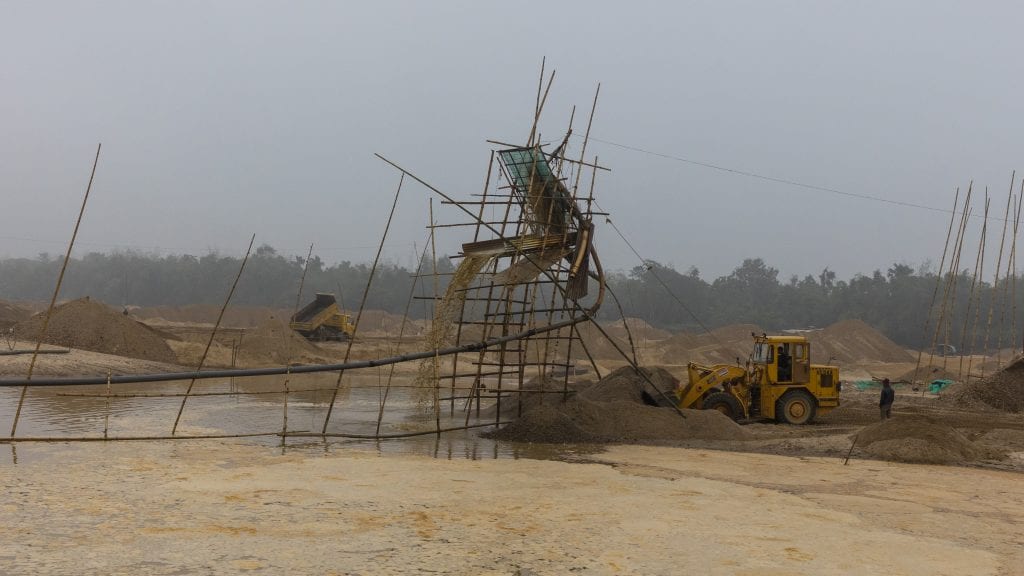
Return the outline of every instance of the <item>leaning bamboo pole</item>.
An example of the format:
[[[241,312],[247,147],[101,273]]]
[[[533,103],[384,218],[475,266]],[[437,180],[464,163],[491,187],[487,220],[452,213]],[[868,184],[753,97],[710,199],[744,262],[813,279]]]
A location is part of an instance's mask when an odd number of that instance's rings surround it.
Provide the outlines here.
[[[956,214],[958,205],[960,188],[957,186],[952,210],[950,214],[950,220],[945,241],[944,248],[936,278],[936,283],[934,288],[932,298],[926,316],[924,326],[922,332],[922,337],[927,338],[930,323],[934,310],[939,288],[942,283],[943,273],[954,221]],[[918,373],[920,369],[924,347],[922,345],[919,350],[913,379],[913,383],[917,384]],[[932,349],[931,354],[935,353]]]
[[[412,304],[418,284],[419,277],[426,254],[426,243],[422,253],[417,252],[419,256],[417,267],[413,279],[400,327],[394,352],[396,354],[400,353],[402,343],[407,325]],[[384,389],[380,396],[379,407],[376,423],[375,433],[379,434],[383,419],[385,408],[390,392],[393,386],[393,380],[395,369],[395,364],[391,364],[389,368],[389,372]],[[453,358],[457,358],[457,354],[452,354]],[[408,387],[414,387],[414,385]]]
[[[196,369],[196,373],[201,372],[213,343],[217,332],[219,328],[226,310],[236,289],[251,252],[255,237],[255,232],[252,236],[245,255],[242,261],[233,283],[220,310],[216,321]],[[173,425],[171,435],[175,435],[182,414],[186,403],[197,379],[193,377],[189,384],[178,411]]]
[[[288,426],[288,409],[290,389],[290,373],[286,373],[283,383],[284,394],[283,399],[283,416],[281,446],[286,446],[286,437]],[[306,276],[314,245],[315,244],[311,243],[304,262],[291,319],[295,319],[299,309]],[[286,352],[285,356],[287,359],[286,366],[290,367],[292,362],[291,351],[291,338],[285,338],[285,342]]]
[[[979,239],[974,269],[971,278],[971,283],[970,290],[967,301],[967,307],[964,316],[963,326],[961,332],[961,340],[960,345],[961,351],[967,350],[969,320],[972,309],[975,303],[975,296],[978,285],[979,276],[981,272],[980,267],[983,260],[983,255],[985,247],[987,216],[989,205],[987,197],[986,199],[985,212],[986,216],[986,220]],[[964,368],[964,357],[962,352],[959,358],[959,379],[963,380]]]
[[[1024,178],[1021,179],[1021,190],[1017,197],[1017,214],[1014,218],[1014,238],[1012,251],[1010,252],[1013,263],[1013,284],[1010,290],[1010,300],[1012,307],[1010,318],[1010,329],[1014,347],[1017,347],[1017,232],[1020,227],[1021,219],[1021,208],[1024,208]],[[1024,353],[1024,345],[1022,345],[1021,352]]]
[[[101,142],[97,147],[88,183],[73,231],[57,281],[40,330],[27,372],[26,380],[32,380],[35,364],[51,318],[52,312],[57,300],[71,255],[84,214],[94,179],[102,144]],[[21,391],[11,429],[10,436],[15,437],[17,427],[27,391],[27,385]]]
[[[429,200],[429,207],[428,214],[431,228],[430,229],[431,267],[432,265],[434,300],[435,311],[433,317],[436,323],[438,320],[438,315],[436,311],[437,302],[440,295],[439,277],[437,271],[436,234],[434,227],[435,222],[434,218],[433,201],[432,196]],[[440,434],[441,427],[440,420],[440,414],[441,410],[439,396],[440,380],[439,376],[440,362],[440,356],[435,352],[432,361],[433,390],[432,399],[435,421],[435,426],[438,434]]]
[[[961,217],[957,229],[957,233],[950,258],[950,264],[943,290],[943,295],[937,321],[930,345],[930,349],[934,351],[940,335],[948,322],[947,315],[949,304],[950,291],[958,275],[959,259],[966,224],[971,212],[970,202],[972,194],[972,185],[969,185],[961,213]],[[932,367],[934,358],[931,354],[929,361],[929,371]],[[945,369],[947,362],[944,355],[943,368]]]
[[[978,326],[981,312],[981,296],[979,292],[977,303],[976,301],[974,324],[972,328],[967,370],[968,380],[970,379],[973,363]],[[981,235],[982,252],[981,257],[980,275],[984,276],[984,261],[985,253],[984,249],[987,239],[987,227],[989,207],[989,199],[987,187],[986,186],[985,205]]]
[[[1010,191],[1008,194],[1004,216],[997,261],[994,273],[994,278],[993,285],[990,291],[989,308],[988,308],[983,350],[986,355],[989,349],[989,344],[997,296],[999,288],[1000,274],[1002,267],[1002,261],[1010,211],[1010,206],[1013,194],[1013,189],[1015,181],[1015,170],[1011,176]],[[982,364],[982,376],[984,376],[984,364]],[[997,347],[997,359],[998,357],[998,345]]]
[[[1020,201],[1016,194],[1011,191],[1013,202],[1012,217],[1014,221],[1011,231],[1010,247],[1006,265],[1005,274],[999,308],[1000,314],[997,348],[997,370],[1002,368],[1002,358],[1003,338],[1006,334],[1006,316],[1012,305],[1011,286],[1015,284],[1015,263],[1017,224]],[[1009,342],[1011,347],[1015,346],[1015,334],[1011,334]],[[1011,329],[1015,327],[1011,313]]]
[[[474,227],[473,242],[478,242],[480,233],[481,224],[484,220],[484,214],[485,208],[488,204],[488,197],[496,153],[492,148],[490,156],[483,189],[479,206],[479,210],[476,220],[472,223]],[[455,343],[459,345],[463,340],[463,320],[466,315],[466,299],[462,299],[458,315],[459,321],[456,326]],[[450,383],[452,399],[449,404],[449,417],[454,418],[456,404],[454,398],[454,393],[456,385],[456,378],[452,376]],[[451,367],[452,375],[456,374],[460,355],[452,355]],[[475,302],[471,310],[477,309]],[[479,358],[483,359],[483,352]]]
[[[349,338],[344,356],[343,363],[348,362],[369,293],[380,259],[383,248],[393,219],[404,180],[405,174],[403,173],[400,178],[386,224],[375,257],[372,267],[363,292],[353,332]],[[345,370],[339,370],[335,386],[323,425],[322,434],[326,434],[336,400],[341,387]]]

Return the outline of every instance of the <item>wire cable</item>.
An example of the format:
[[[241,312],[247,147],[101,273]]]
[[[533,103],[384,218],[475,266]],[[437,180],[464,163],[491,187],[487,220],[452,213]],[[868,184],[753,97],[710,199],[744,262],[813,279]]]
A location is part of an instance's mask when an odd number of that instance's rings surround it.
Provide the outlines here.
[[[655,279],[681,308],[686,311],[693,320],[718,344],[724,348],[731,348],[715,335],[711,330],[672,290],[668,285],[657,273],[652,265],[650,260],[643,258],[615,224],[609,216],[605,216],[606,223],[611,226],[618,236],[641,262],[647,272],[651,274]],[[595,199],[594,203],[600,211],[606,212]]]
[[[905,207],[921,209],[946,214],[952,213],[949,209],[942,208],[847,191],[788,179],[769,176],[748,171],[690,159],[672,154],[664,153],[602,139],[591,136],[590,139],[605,144],[623,149],[720,171],[766,181],[856,198],[886,203]]]

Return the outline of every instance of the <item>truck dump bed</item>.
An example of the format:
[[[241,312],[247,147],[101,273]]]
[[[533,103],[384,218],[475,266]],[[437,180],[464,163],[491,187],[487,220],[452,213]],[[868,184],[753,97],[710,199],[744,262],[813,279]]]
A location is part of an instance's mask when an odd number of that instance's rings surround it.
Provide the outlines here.
[[[294,323],[308,323],[316,317],[319,313],[336,304],[336,297],[332,294],[318,293],[313,301],[298,311],[290,320]]]

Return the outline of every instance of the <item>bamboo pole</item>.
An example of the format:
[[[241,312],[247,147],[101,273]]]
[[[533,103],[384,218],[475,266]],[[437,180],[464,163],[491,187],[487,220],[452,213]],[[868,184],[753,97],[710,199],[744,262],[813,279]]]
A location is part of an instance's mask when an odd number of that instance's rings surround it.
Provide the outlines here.
[[[989,199],[986,197],[985,212],[986,217],[979,240],[974,270],[971,278],[971,284],[961,335],[961,350],[966,352],[968,339],[968,329],[972,307],[976,303],[975,295],[979,277],[981,273],[980,267],[983,260],[985,245],[987,222],[987,215],[989,207]],[[959,378],[963,379],[963,370],[964,356],[961,352],[959,363]]]
[[[1014,273],[1013,280],[1013,284],[1010,291],[1010,301],[1013,308],[1010,318],[1010,328],[1015,348],[1017,345],[1017,233],[1021,220],[1021,208],[1024,207],[1024,178],[1021,179],[1021,190],[1017,197],[1017,215],[1014,219],[1014,240],[1011,255]],[[1024,347],[1023,345],[1020,352],[1024,352]]]
[[[500,258],[493,258],[489,266],[493,272],[487,287],[487,295],[485,300],[483,334],[484,338],[494,334],[495,326],[494,320],[500,309],[499,301],[495,297],[496,285],[492,276],[497,270]],[[501,238],[505,237],[508,230],[514,196],[509,194],[504,203],[504,211],[499,230],[478,219],[477,234],[480,230],[480,225],[487,227],[490,232]],[[473,390],[478,396],[480,390],[483,386],[481,379],[484,360],[487,350],[480,350],[476,360],[477,371],[473,384]],[[465,402],[465,424],[468,425],[472,412],[472,399]],[[501,398],[499,394],[496,405],[496,422],[500,419],[501,409]],[[503,165],[499,163],[499,175],[504,174],[508,182],[512,182],[510,175],[506,174]],[[498,352],[500,360],[504,358],[503,354],[504,346]],[[516,234],[520,231],[521,223],[517,223]],[[492,303],[494,307],[495,316],[491,316]],[[506,285],[502,285],[502,289],[507,289]],[[482,293],[482,287],[477,291]],[[501,383],[499,378],[499,389]]]
[[[1002,342],[1003,338],[1006,334],[1006,317],[1008,310],[1012,304],[1009,299],[1010,297],[1010,287],[1014,282],[1015,240],[1017,224],[1017,215],[1019,207],[1019,200],[1015,193],[1011,189],[1011,195],[1013,198],[1013,206],[1012,213],[1014,221],[1014,225],[1011,229],[1011,240],[1009,253],[1007,259],[1003,290],[1000,299],[1000,319],[998,331],[997,356],[997,370],[1002,368],[1002,363],[1001,354],[1003,346]],[[1015,346],[1015,336],[1011,336],[1009,341],[1011,347]]]
[[[110,378],[112,373],[108,370],[107,378],[106,393],[105,406],[104,429],[103,434],[105,440],[108,436],[110,409],[111,387]]]
[[[936,282],[922,332],[922,337],[927,338],[930,322],[934,310],[939,288],[942,283],[943,273],[951,236],[953,224],[958,206],[959,194],[960,190],[957,186],[952,210],[950,214],[950,219],[940,265],[937,273]],[[913,380],[916,385],[918,374],[922,362],[923,346],[919,350]],[[934,347],[930,352],[930,356],[934,356]]]
[[[534,113],[534,117],[529,136],[527,140],[527,145],[532,146],[540,113],[541,101],[541,94],[545,72],[546,60],[546,56],[542,56],[542,63],[540,73],[538,80],[537,92],[535,102]]]
[[[973,359],[977,337],[978,324],[980,319],[981,306],[980,293],[975,308],[975,317],[972,330],[970,347],[968,361],[968,380],[972,371],[973,363]],[[989,204],[989,197],[987,188],[986,186],[985,197],[985,206],[981,233],[982,251],[980,273],[983,277],[984,271],[984,261],[985,259],[984,246],[987,242],[987,227]]]
[[[397,354],[401,351],[401,345],[408,321],[414,294],[418,283],[418,278],[426,252],[426,243],[423,251],[420,255],[410,292],[409,297],[407,301],[399,331],[398,340],[394,353]],[[380,398],[380,402],[376,426],[375,433],[379,435],[386,403],[391,389],[395,368],[395,364],[391,364],[385,388]],[[413,388],[419,386],[413,385],[408,387]]]
[[[405,174],[403,171],[394,196],[393,202],[370,273],[365,286],[357,315],[356,323],[347,345],[343,363],[348,362],[357,331],[361,322],[361,318],[369,292],[380,258],[393,218],[404,180]],[[338,393],[341,387],[344,370],[339,370],[335,388],[333,392],[321,433],[326,434]]]
[[[27,373],[26,380],[32,380],[35,364],[51,318],[52,312],[57,300],[85,210],[94,179],[102,144],[98,143],[88,183],[73,231],[52,296],[37,339],[34,352],[31,358]],[[22,388],[12,424],[10,436],[15,437],[17,427],[27,391],[27,386]]]
[[[951,271],[949,297],[948,317],[946,318],[944,339],[946,343],[952,341],[952,324],[955,314],[957,303],[957,294],[960,282],[960,265],[963,247],[966,243],[966,230],[970,217],[970,211],[964,216],[963,229],[955,254],[955,266]],[[947,369],[948,359],[944,354],[943,359],[943,370]],[[986,198],[986,208],[987,206],[987,196]]]
[[[994,311],[996,304],[996,297],[998,292],[1007,227],[1008,226],[1009,214],[1015,180],[1015,170],[1011,177],[1010,191],[1008,194],[1004,216],[997,261],[994,274],[994,280],[990,295],[983,349],[986,355],[988,352]],[[984,373],[984,364],[982,364],[982,376]],[[999,353],[997,345],[997,359]]]
[[[959,257],[966,223],[971,211],[970,203],[972,194],[972,182],[968,188],[961,214],[960,222],[957,227],[957,234],[953,244],[953,250],[950,256],[950,266],[943,289],[943,294],[934,332],[930,344],[930,348],[933,352],[938,342],[939,336],[945,326],[947,312],[949,304],[949,295],[951,288],[957,277],[959,268]],[[928,369],[931,369],[935,354],[930,354]],[[946,361],[944,356],[943,366],[945,369]]]
[[[199,362],[196,371],[198,374],[202,370],[226,310],[234,293],[249,258],[255,238],[255,232],[252,236],[245,255],[242,261],[238,272],[219,313],[215,324]],[[183,398],[173,425],[171,435],[175,435],[183,410],[197,378],[193,377],[190,382]]]
[[[490,156],[480,203],[480,208],[475,222],[473,222],[474,228],[473,242],[478,241],[481,228],[481,223],[484,222],[484,211],[489,202],[488,198],[490,182],[492,176],[495,159],[495,152],[492,148],[490,152]],[[459,319],[456,329],[456,344],[463,342],[463,330],[466,308],[466,298],[462,298],[460,306]],[[452,355],[452,373],[457,372],[458,359],[458,355]],[[450,417],[454,418],[456,400],[452,399],[449,405]],[[455,380],[453,377],[451,384],[453,391],[455,384]],[[512,199],[508,199],[504,203],[507,207]],[[468,284],[465,288],[467,292],[472,289]],[[476,306],[474,301],[473,310]],[[486,308],[489,310],[489,304]],[[434,229],[432,226],[432,234]]]
[[[440,388],[439,369],[440,357],[435,350],[435,354],[432,359],[433,379],[433,404],[436,428],[439,435],[441,430],[440,419],[439,386]],[[433,273],[433,286],[435,298],[440,296],[439,283],[437,272],[436,234],[431,226],[430,240],[432,269]],[[433,197],[429,198],[429,209],[428,214],[431,225],[434,226]],[[438,319],[437,307],[435,303],[434,314],[433,316],[435,323]],[[451,383],[454,387],[454,378]]]
[[[584,141],[581,148],[580,159],[581,165],[584,161],[593,120],[596,110],[601,84],[599,83],[596,88],[591,111],[589,117],[586,132],[585,130]],[[582,170],[578,170],[576,179],[573,186],[573,193],[575,194],[578,187]],[[596,159],[595,161],[595,167],[597,164]]]

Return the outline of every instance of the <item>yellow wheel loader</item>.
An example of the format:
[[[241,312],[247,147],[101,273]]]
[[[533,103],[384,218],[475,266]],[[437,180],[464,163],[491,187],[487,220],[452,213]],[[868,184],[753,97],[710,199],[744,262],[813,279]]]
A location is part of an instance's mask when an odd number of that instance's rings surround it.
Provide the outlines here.
[[[810,344],[804,336],[758,336],[753,334],[754,348],[745,366],[723,364],[708,366],[692,362],[688,364],[689,382],[679,386],[675,392],[679,408],[717,410],[735,420],[756,419],[773,419],[779,422],[793,424],[809,424],[818,415],[822,415],[839,406],[840,387],[838,367],[833,366],[811,365]]]

